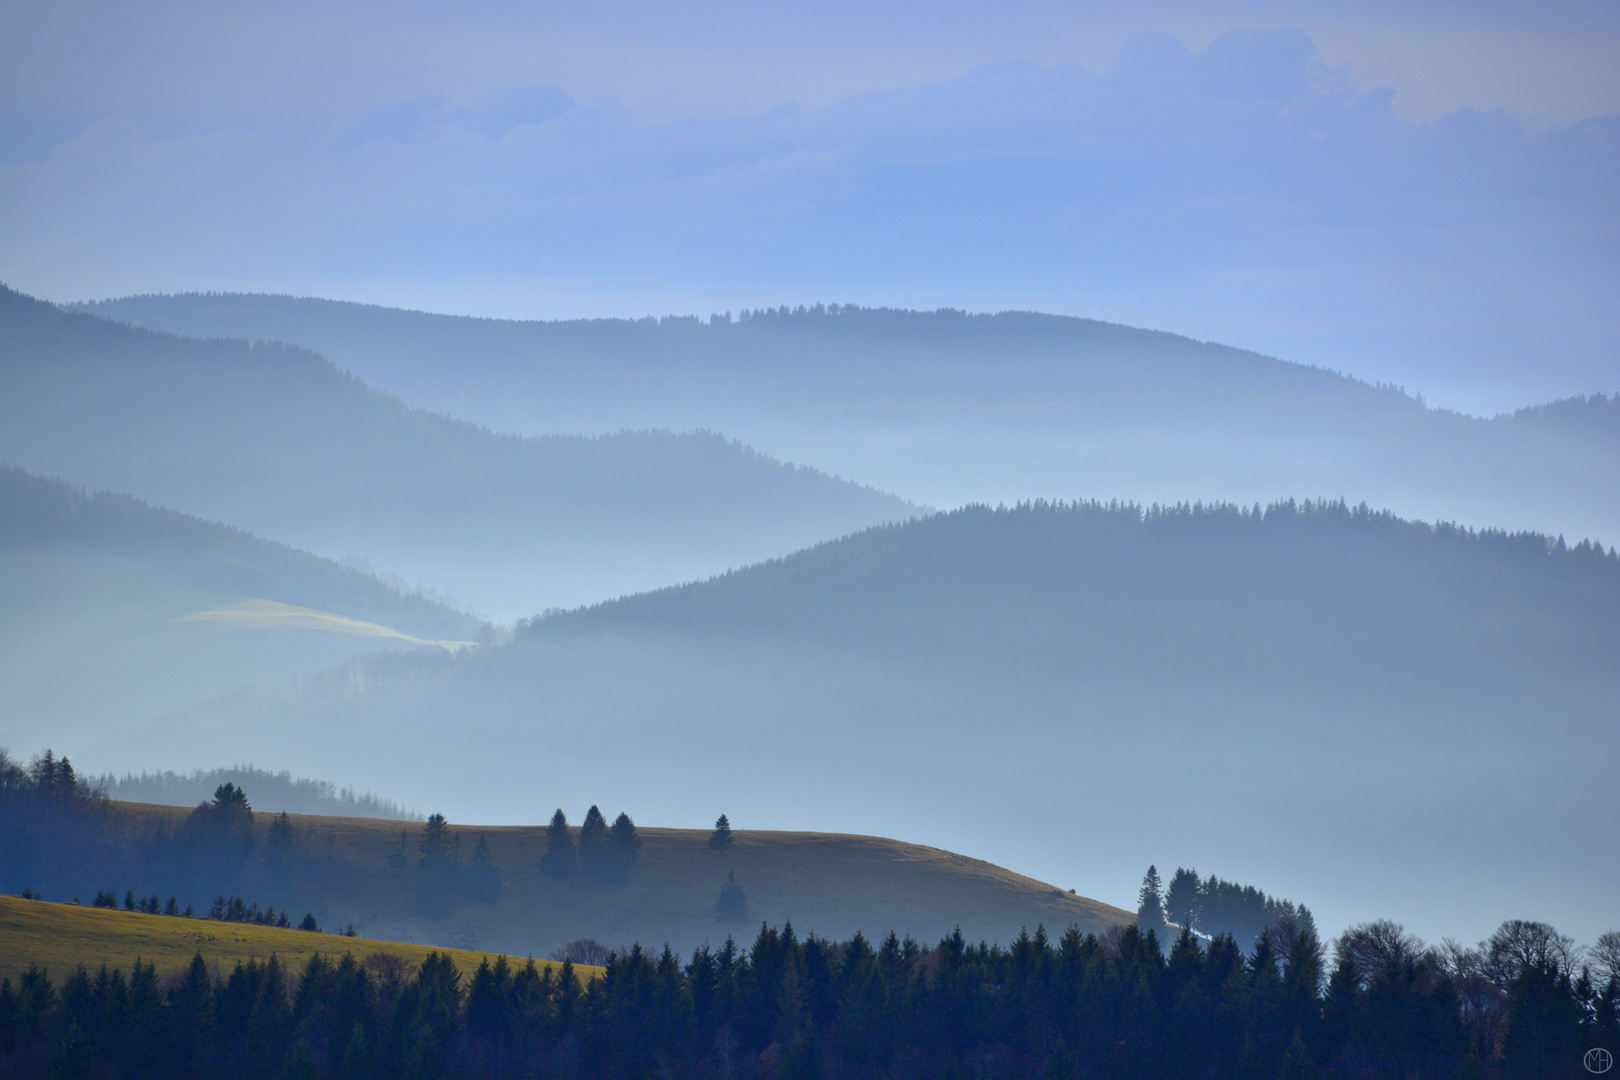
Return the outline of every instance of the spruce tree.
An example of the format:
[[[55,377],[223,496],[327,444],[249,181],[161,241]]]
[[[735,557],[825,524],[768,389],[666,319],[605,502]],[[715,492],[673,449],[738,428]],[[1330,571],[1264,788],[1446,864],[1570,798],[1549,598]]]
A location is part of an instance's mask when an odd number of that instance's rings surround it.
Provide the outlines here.
[[[713,831],[709,839],[709,847],[713,850],[725,852],[729,850],[733,839],[730,823],[726,815],[722,814],[717,820]]]
[[[396,869],[403,869],[409,862],[409,841],[408,830],[402,828],[397,847],[388,857],[390,865]]]
[[[614,821],[610,833],[610,840],[614,856],[621,864],[626,865],[638,861],[643,841],[637,834],[634,823],[627,813],[621,812]]]
[[[1151,930],[1162,936],[1166,926],[1163,901],[1161,880],[1155,866],[1150,865],[1139,891],[1139,905],[1137,915],[1137,926],[1144,934]]]
[[[251,807],[244,790],[232,783],[227,783],[216,787],[212,808],[216,816],[224,819],[237,820],[251,814]]]
[[[425,867],[441,865],[452,860],[453,847],[446,818],[441,813],[433,813],[424,824],[420,845],[420,864]]]
[[[579,862],[589,872],[600,873],[606,869],[606,865],[610,860],[608,826],[604,816],[596,805],[592,805],[588,811],[582,825],[579,840]]]
[[[287,811],[283,811],[271,823],[267,836],[265,850],[267,860],[278,867],[286,860],[294,840],[294,830]]]
[[[554,877],[562,877],[572,873],[575,867],[575,846],[570,834],[567,819],[563,810],[558,808],[552,818],[547,829],[546,851],[542,861],[542,866],[546,873]]]
[[[1169,922],[1186,929],[1195,929],[1198,914],[1199,880],[1196,871],[1184,867],[1178,869],[1172,878],[1164,900],[1165,915]]]

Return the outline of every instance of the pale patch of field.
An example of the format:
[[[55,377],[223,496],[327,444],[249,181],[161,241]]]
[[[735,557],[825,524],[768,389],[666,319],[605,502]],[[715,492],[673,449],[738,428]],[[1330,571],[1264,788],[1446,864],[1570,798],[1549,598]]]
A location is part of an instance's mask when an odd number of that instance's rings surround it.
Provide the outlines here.
[[[262,926],[142,913],[0,896],[0,977],[15,980],[32,965],[48,969],[56,985],[76,966],[122,968],[127,974],[136,959],[155,965],[160,977],[182,970],[199,952],[212,969],[228,970],[236,963],[278,957],[284,968],[295,972],[317,952],[335,961],[347,952],[362,960],[379,953],[397,957],[412,971],[433,951],[451,956],[464,977],[470,977],[484,959],[495,959],[491,953]],[[582,978],[592,978],[600,968],[578,967]],[[542,966],[561,967],[552,961],[535,961]]]
[[[421,645],[434,645],[452,652],[471,647],[473,642],[420,639],[384,625],[349,618],[332,613],[263,599],[249,599],[207,611],[188,614],[172,621],[180,623],[206,623],[234,629],[299,629],[316,630],[353,636],[386,638]]]

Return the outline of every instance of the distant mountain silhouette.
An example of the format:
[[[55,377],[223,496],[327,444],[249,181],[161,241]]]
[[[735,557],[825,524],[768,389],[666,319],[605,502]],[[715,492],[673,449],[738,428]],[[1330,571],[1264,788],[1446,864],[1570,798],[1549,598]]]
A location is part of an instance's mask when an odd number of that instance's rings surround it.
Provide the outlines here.
[[[332,556],[357,553],[393,573],[440,588],[497,617],[511,618],[539,607],[566,606],[717,572],[912,513],[899,498],[770,459],[717,435],[638,432],[591,438],[517,438],[408,407],[299,347],[176,337],[67,312],[6,289],[0,299],[0,459],[77,483],[117,490]]]
[[[551,806],[604,799],[712,821],[717,791],[736,819],[898,835],[1008,862],[1097,895],[1100,881],[1123,882],[1112,902],[1128,904],[1146,851],[1166,865],[1227,865],[1310,903],[1326,928],[1370,917],[1397,895],[1415,930],[1485,933],[1505,916],[1497,904],[1524,904],[1590,938],[1620,885],[1620,866],[1593,853],[1620,848],[1620,794],[1612,783],[1620,670],[1620,556],[1589,544],[1427,525],[1340,504],[1279,504],[1267,509],[1032,504],[1011,509],[972,508],[873,530],[714,579],[532,621],[512,644],[457,658],[418,651],[337,670],[290,695],[263,695],[181,715],[97,752],[216,760],[222,746],[308,772],[336,753],[414,804],[440,799],[464,818],[506,814],[538,820]]]
[[[173,332],[292,342],[319,350],[339,365],[409,401],[507,431],[600,433],[640,427],[721,430],[763,450],[940,506],[1058,496],[1170,503],[1201,499],[1251,504],[1299,494],[1367,502],[1421,518],[1620,541],[1620,397],[1577,398],[1487,420],[1434,409],[1394,388],[1377,387],[1327,371],[1173,335],[1082,319],[1018,312],[989,315],[822,306],[749,313],[747,320],[654,319],[523,322],[442,316],[332,301],[256,295],[192,294],[127,298],[84,306],[98,314]]]
[[[415,594],[405,594],[368,574],[283,544],[266,540],[236,528],[156,507],[132,497],[108,492],[89,493],[58,480],[39,478],[15,467],[0,465],[0,549],[9,552],[98,551],[188,578],[193,587],[227,599],[260,598],[333,612],[353,619],[383,624],[423,638],[467,640],[487,629],[479,619]]]
[[[474,641],[491,633],[480,620],[418,595],[407,595],[365,573],[244,532],[105,492],[93,494],[0,465],[0,643],[0,681],[7,689],[0,703],[0,746],[78,748],[84,741],[248,684],[272,684],[381,648],[411,647],[420,643],[371,635],[279,628],[272,623],[177,623],[176,619],[249,600],[295,605],[433,640]]]

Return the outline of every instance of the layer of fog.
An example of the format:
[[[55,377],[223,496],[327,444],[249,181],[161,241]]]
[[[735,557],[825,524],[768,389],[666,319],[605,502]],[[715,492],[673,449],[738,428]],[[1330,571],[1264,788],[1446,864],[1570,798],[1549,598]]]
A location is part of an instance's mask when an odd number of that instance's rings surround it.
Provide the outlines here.
[[[293,694],[222,701],[126,730],[83,751],[94,768],[178,767],[230,755],[317,775],[341,761],[346,779],[462,821],[539,822],[558,806],[623,805],[640,822],[703,828],[724,811],[736,826],[876,833],[958,850],[1126,907],[1146,861],[1211,868],[1310,904],[1326,930],[1386,915],[1429,937],[1479,938],[1507,917],[1539,917],[1588,939],[1605,929],[1620,868],[1603,854],[1620,844],[1613,784],[1617,577],[1613,557],[1455,539],[1371,523],[1317,527],[1174,518],[1149,528],[1105,524],[1090,540],[1061,521],[1021,533],[974,514],[888,531],[724,581],[538,623],[520,643],[455,658],[421,653],[345,667]]]

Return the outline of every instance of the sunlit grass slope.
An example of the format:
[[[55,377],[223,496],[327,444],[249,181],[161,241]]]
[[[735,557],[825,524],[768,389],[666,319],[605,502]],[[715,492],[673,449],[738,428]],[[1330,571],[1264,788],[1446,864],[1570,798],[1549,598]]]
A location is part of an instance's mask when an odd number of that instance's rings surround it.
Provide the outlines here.
[[[285,966],[295,969],[317,953],[336,958],[347,952],[362,960],[379,953],[397,957],[409,968],[418,967],[434,946],[278,928],[114,910],[0,896],[0,977],[13,979],[34,964],[49,970],[55,982],[78,964],[95,970],[103,965],[128,970],[137,959],[154,964],[160,977],[181,969],[199,952],[211,968],[227,969],[236,963],[277,956]],[[466,977],[487,957],[478,951],[438,948],[453,959]]]
[[[602,881],[580,873],[558,880],[541,869],[546,843],[544,827],[450,826],[468,854],[483,835],[502,884],[498,897],[489,903],[462,903],[439,915],[425,915],[413,901],[410,873],[388,865],[405,830],[413,853],[422,823],[355,818],[292,816],[301,844],[348,859],[360,884],[348,893],[328,894],[316,913],[325,926],[353,922],[359,932],[377,938],[540,956],[577,938],[593,937],[610,946],[670,944],[683,951],[708,941],[717,945],[730,935],[749,942],[763,920],[841,940],[858,930],[872,936],[894,931],[934,942],[958,927],[971,939],[1011,941],[1023,927],[1059,932],[1072,924],[1097,933],[1134,918],[1131,913],[990,864],[946,851],[882,837],[826,833],[737,830],[729,853],[712,851],[708,831],[640,827],[642,854],[622,881]],[[716,918],[716,900],[730,872],[747,893],[747,915],[726,923]],[[139,804],[118,804],[133,820],[175,822],[185,810]],[[295,898],[253,897],[304,911]],[[260,831],[268,827],[269,814],[258,814]]]
[[[476,644],[468,641],[422,639],[381,624],[350,618],[325,611],[263,599],[250,599],[208,610],[181,616],[173,621],[180,623],[197,623],[232,629],[293,629],[316,630],[356,637],[379,637],[420,645],[437,645],[453,652]]]

